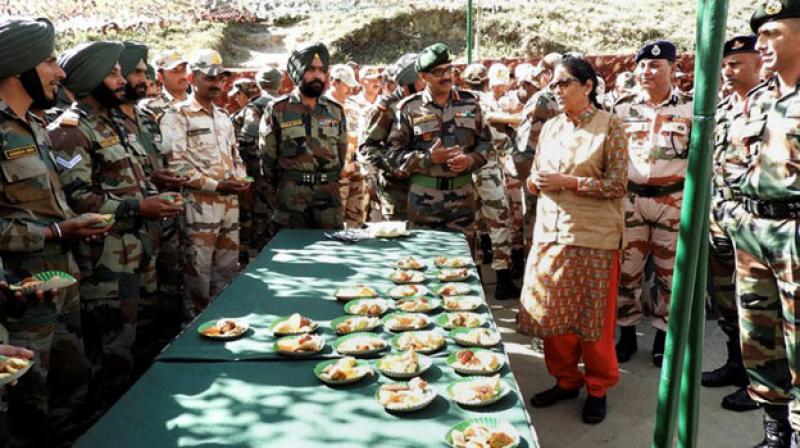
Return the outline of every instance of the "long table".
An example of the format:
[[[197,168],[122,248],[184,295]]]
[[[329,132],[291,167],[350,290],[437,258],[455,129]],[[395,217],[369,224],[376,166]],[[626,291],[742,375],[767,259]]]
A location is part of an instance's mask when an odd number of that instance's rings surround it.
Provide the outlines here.
[[[501,372],[502,378],[512,386],[512,393],[493,405],[482,408],[463,408],[446,398],[446,384],[461,377],[445,364],[446,356],[459,348],[449,339],[447,349],[433,355],[435,365],[421,377],[438,390],[440,396],[424,410],[407,414],[387,413],[374,397],[380,384],[390,380],[379,374],[347,386],[333,387],[320,383],[311,370],[322,359],[340,356],[329,346],[320,354],[304,359],[285,358],[272,349],[275,339],[267,328],[276,318],[298,312],[320,322],[320,332],[329,344],[336,336],[329,321],[345,314],[341,304],[332,295],[341,286],[364,283],[384,292],[394,285],[388,279],[392,261],[411,254],[427,263],[430,278],[435,255],[471,256],[465,240],[460,234],[432,231],[414,231],[409,237],[393,239],[366,239],[353,244],[326,239],[322,231],[289,230],[279,233],[266,249],[217,297],[215,301],[164,350],[154,364],[117,404],[77,442],[76,447],[144,447],[203,446],[282,447],[445,447],[443,436],[451,426],[469,417],[499,417],[514,425],[524,439],[520,447],[539,447],[518,388],[507,364]],[[223,317],[245,318],[252,327],[244,337],[223,343],[198,336],[197,327],[206,321]],[[483,295],[476,271],[468,281],[475,295]],[[486,314],[489,326],[494,326],[486,303],[476,311]],[[378,331],[387,341],[394,333]],[[438,282],[428,280],[427,287],[434,289]]]

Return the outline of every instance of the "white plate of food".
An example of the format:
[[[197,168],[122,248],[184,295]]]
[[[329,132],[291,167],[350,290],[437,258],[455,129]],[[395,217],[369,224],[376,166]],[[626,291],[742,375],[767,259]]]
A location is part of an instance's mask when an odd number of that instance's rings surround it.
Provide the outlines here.
[[[281,317],[277,319],[270,325],[270,329],[273,335],[278,336],[294,335],[313,332],[318,328],[318,323],[298,313],[293,313],[292,315],[285,317]]]
[[[356,382],[369,375],[373,374],[373,370],[369,363],[349,356],[343,358],[323,361],[317,364],[314,369],[314,373],[321,382],[332,385],[343,385]]]
[[[468,295],[473,291],[469,285],[462,283],[446,283],[437,290],[437,294],[441,296],[457,296]]]
[[[495,375],[490,377],[470,377],[454,381],[448,385],[447,390],[449,398],[463,406],[478,407],[487,406],[499,401],[511,391],[511,387],[505,382],[501,380],[499,375]]]
[[[345,312],[349,314],[367,316],[379,316],[383,314],[393,307],[393,301],[377,298],[375,299],[358,299],[347,303],[344,307]]]
[[[459,327],[468,328],[474,328],[482,326],[485,322],[485,317],[480,314],[472,312],[450,312],[439,315],[436,320],[437,324],[446,329],[451,329]]]
[[[400,311],[407,312],[421,312],[426,313],[434,311],[440,307],[441,300],[424,296],[400,299],[395,302],[395,308]]]
[[[426,268],[426,264],[412,256],[407,256],[396,261],[392,264],[395,268],[399,269],[412,270],[421,270]]]
[[[238,319],[224,318],[208,321],[200,325],[197,330],[199,334],[207,338],[224,340],[233,339],[243,335],[250,328],[247,322]]]
[[[341,301],[347,301],[362,298],[373,298],[378,296],[378,292],[373,288],[366,285],[361,284],[352,286],[340,288],[335,291],[334,296]]]
[[[378,317],[353,315],[346,316],[343,316],[333,320],[331,323],[331,327],[340,335],[344,335],[356,332],[365,332],[372,331],[381,325],[381,321]]]
[[[437,395],[435,388],[431,386],[419,377],[415,377],[406,383],[390,383],[381,385],[376,394],[376,398],[381,405],[388,411],[397,412],[413,412],[424,408],[434,401]]]
[[[426,287],[422,285],[406,284],[396,286],[390,289],[388,293],[390,297],[395,298],[404,298],[422,296],[430,294],[430,290]]]
[[[382,320],[384,328],[390,331],[397,332],[417,330],[420,330],[426,327],[430,324],[430,320],[427,315],[420,313],[395,312],[385,316]]]
[[[520,442],[520,436],[518,431],[509,423],[503,420],[492,417],[482,417],[465,420],[453,426],[445,435],[445,440],[448,445],[454,448],[514,448],[518,446]]]
[[[484,328],[465,328],[461,327],[453,329],[449,332],[449,336],[459,345],[470,347],[481,347],[486,348],[495,346],[501,342],[501,336],[496,330]]]
[[[278,353],[285,356],[294,357],[305,357],[315,355],[323,350],[325,343],[321,336],[314,334],[304,334],[300,335],[288,336],[278,339],[274,344],[273,349]]]
[[[426,280],[424,273],[420,271],[416,270],[408,270],[396,269],[391,273],[389,275],[389,279],[397,284],[402,284],[421,283]]]
[[[373,333],[361,332],[356,332],[340,337],[332,343],[333,348],[340,354],[348,356],[362,356],[373,355],[386,349],[389,345],[378,335]]]
[[[391,341],[392,347],[401,351],[414,350],[420,353],[427,354],[433,353],[445,347],[446,343],[445,339],[442,335],[435,331],[410,331],[394,336]]]
[[[458,373],[468,375],[487,375],[497,373],[505,365],[505,359],[501,354],[488,350],[476,348],[460,349],[449,356],[446,363]]]
[[[440,268],[462,268],[474,266],[472,259],[467,257],[457,257],[437,256],[434,260],[435,265]]]
[[[480,307],[483,303],[483,299],[479,296],[472,295],[468,296],[444,296],[442,302],[442,307],[448,311],[473,311]]]
[[[377,361],[376,368],[383,374],[388,377],[396,379],[407,379],[422,375],[426,371],[432,366],[432,359],[424,355],[420,354],[413,350],[408,351],[388,354]]]
[[[470,276],[470,272],[468,268],[444,268],[438,271],[436,275],[438,280],[446,282],[457,282],[467,280]]]

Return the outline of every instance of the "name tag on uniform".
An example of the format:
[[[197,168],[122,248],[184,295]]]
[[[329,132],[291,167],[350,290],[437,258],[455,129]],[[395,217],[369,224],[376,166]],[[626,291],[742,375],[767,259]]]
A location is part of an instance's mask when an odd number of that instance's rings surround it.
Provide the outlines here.
[[[437,117],[438,118],[436,114],[427,114],[416,117],[412,117],[412,125],[416,125],[422,123],[437,120]]]
[[[101,148],[107,148],[116,145],[120,144],[120,140],[118,136],[117,137],[116,135],[109,138],[100,141],[99,144]]]
[[[689,132],[689,125],[685,123],[674,121],[668,121],[662,124],[661,131],[667,133],[673,133],[681,135],[687,135]]]
[[[6,159],[11,160],[28,156],[36,153],[36,145],[28,145],[21,147],[8,149],[4,151]]]
[[[304,125],[302,119],[295,119],[297,120],[293,120],[285,122],[280,123],[281,130],[282,129],[284,129],[292,127]]]
[[[211,134],[211,129],[209,128],[199,128],[197,129],[193,129],[187,130],[186,135],[187,133],[187,137],[191,137],[203,135]]]

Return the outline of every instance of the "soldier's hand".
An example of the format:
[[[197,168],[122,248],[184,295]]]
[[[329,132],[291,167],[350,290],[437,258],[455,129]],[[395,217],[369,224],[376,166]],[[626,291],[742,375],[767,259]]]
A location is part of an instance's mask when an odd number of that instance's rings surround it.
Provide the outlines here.
[[[189,178],[185,176],[181,176],[172,170],[168,169],[160,169],[155,171],[151,177],[151,181],[160,188],[167,189],[176,189],[184,185],[188,182]]]
[[[534,195],[538,195],[539,191],[537,185],[536,187],[535,181],[533,176],[530,176],[526,178],[526,185],[529,191]]]
[[[456,173],[462,173],[467,171],[471,169],[472,165],[474,164],[474,160],[472,156],[467,154],[459,153],[448,160],[447,163],[450,170]]]
[[[81,239],[88,240],[97,239],[108,233],[114,221],[109,221],[99,214],[95,213],[86,213],[74,218],[60,222],[59,227],[61,231],[61,238],[66,240]]]
[[[452,157],[451,152],[451,148],[444,148],[441,139],[437,139],[431,148],[431,159],[434,164],[442,164],[446,163],[449,158]]]
[[[171,200],[158,195],[159,196],[150,196],[144,199],[140,203],[140,214],[143,218],[153,220],[178,216],[183,210],[183,206],[177,204]]]
[[[246,191],[250,187],[250,183],[241,181],[234,179],[226,179],[217,183],[217,191],[222,193],[237,194]]]

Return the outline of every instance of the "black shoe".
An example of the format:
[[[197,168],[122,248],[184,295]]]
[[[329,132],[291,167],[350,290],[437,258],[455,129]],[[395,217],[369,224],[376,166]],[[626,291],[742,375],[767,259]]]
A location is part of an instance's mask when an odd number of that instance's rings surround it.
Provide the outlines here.
[[[562,389],[557,385],[552,388],[536,394],[529,400],[533,407],[546,407],[554,404],[560,401],[568,399],[573,399],[578,397],[581,389],[568,390]]]
[[[728,358],[725,364],[719,368],[712,371],[702,373],[701,384],[706,387],[721,387],[733,385],[742,387],[747,385],[749,380],[741,359],[741,353],[737,337],[735,341],[728,341]]]
[[[725,396],[722,400],[722,407],[725,409],[736,412],[743,412],[759,409],[759,404],[750,397],[747,391],[747,386],[741,387],[731,394]]]
[[[657,330],[654,339],[652,350],[652,361],[655,366],[660,368],[662,366],[664,354],[666,333],[660,330]]]
[[[525,253],[523,249],[513,249],[511,254],[512,268],[511,272],[514,279],[518,279],[524,277],[525,265]]]
[[[521,292],[520,288],[513,283],[511,274],[508,269],[496,271],[497,282],[495,292],[495,299],[498,300],[519,299]]]
[[[591,424],[597,424],[603,421],[606,415],[606,396],[600,397],[594,397],[589,394],[582,410],[582,418],[584,423]]]
[[[616,352],[618,363],[626,363],[638,349],[637,342],[636,330],[635,326],[630,326],[626,327],[620,327],[620,338],[616,346]]]
[[[796,439],[796,436],[792,432],[789,424],[787,420],[777,420],[765,418],[763,424],[765,437],[760,444],[757,445],[753,448],[792,448],[793,441],[791,439]]]
[[[491,240],[488,234],[480,234],[480,244],[482,255],[482,264],[491,264],[493,257],[493,253]]]

